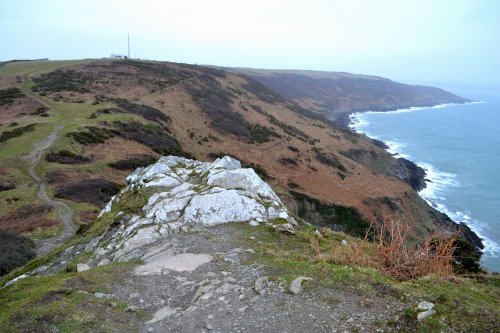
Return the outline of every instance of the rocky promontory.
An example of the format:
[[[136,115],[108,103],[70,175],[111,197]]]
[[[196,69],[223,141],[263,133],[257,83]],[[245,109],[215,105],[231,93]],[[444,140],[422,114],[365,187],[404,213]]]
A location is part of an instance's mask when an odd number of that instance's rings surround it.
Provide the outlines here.
[[[93,257],[96,262],[124,261],[139,257],[145,252],[145,247],[167,236],[196,227],[206,227],[231,222],[244,222],[254,226],[278,220],[283,222],[280,227],[292,230],[297,223],[280,199],[268,185],[250,168],[241,168],[240,162],[228,156],[218,159],[212,163],[192,160],[181,157],[170,156],[160,158],[158,162],[145,168],[140,168],[127,178],[128,186],[110,201],[101,214],[109,214],[113,209],[113,204],[120,201],[123,194],[143,188],[153,188],[157,191],[150,196],[140,214],[126,215],[119,214],[120,220],[118,228],[110,230],[91,242],[98,247]]]

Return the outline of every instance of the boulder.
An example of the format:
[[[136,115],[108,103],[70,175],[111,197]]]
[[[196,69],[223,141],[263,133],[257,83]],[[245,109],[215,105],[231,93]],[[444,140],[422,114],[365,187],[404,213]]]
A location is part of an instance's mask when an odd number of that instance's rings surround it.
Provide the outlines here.
[[[304,281],[308,281],[313,280],[312,278],[308,277],[300,276],[293,280],[290,284],[289,289],[291,293],[296,294],[300,293],[302,290],[302,284]]]

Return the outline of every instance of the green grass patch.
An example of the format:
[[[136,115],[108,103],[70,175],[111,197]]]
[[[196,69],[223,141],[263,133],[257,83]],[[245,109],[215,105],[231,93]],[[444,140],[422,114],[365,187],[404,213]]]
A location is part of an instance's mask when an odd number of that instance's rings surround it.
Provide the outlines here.
[[[61,273],[50,276],[39,276],[22,279],[12,286],[0,290],[0,327],[6,328],[8,332],[21,332],[28,331],[36,327],[42,331],[76,332],[89,331],[109,332],[114,331],[129,331],[139,323],[139,314],[133,314],[125,311],[127,305],[112,298],[97,298],[91,293],[100,292],[108,292],[107,283],[112,282],[125,284],[125,274],[136,262],[114,263],[104,267],[100,267],[81,273]]]

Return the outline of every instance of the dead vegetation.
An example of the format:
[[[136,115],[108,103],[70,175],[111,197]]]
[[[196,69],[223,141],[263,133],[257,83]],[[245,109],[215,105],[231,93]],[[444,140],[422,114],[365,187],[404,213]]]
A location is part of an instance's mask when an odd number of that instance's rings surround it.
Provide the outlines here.
[[[376,245],[375,255],[373,259],[377,268],[398,280],[407,280],[431,274],[444,277],[448,277],[454,274],[453,265],[453,261],[455,253],[455,246],[458,236],[450,233],[444,230],[435,231],[424,239],[421,243],[415,246],[409,245],[409,240],[413,238],[412,229],[407,223],[389,220],[373,229],[373,238]]]
[[[30,204],[18,208],[10,212],[0,216],[0,229],[18,234],[34,233],[43,229],[57,226],[59,222],[46,216],[52,211],[51,206]]]
[[[456,272],[454,264],[456,263],[456,247],[458,236],[443,230],[434,232],[425,238],[421,243],[413,246],[410,242],[413,236],[411,227],[404,223],[398,223],[391,221],[372,227],[363,239],[347,241],[343,240],[341,244],[331,243],[326,248],[320,237],[338,238],[339,236],[332,232],[330,228],[322,228],[320,235],[309,235],[310,248],[314,258],[320,261],[341,265],[373,267],[399,281],[410,280],[429,275],[447,278],[453,276]]]

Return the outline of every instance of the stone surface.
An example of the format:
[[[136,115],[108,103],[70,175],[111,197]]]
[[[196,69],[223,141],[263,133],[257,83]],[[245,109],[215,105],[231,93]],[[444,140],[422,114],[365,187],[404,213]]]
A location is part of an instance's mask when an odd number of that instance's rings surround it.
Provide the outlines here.
[[[422,320],[436,313],[436,310],[432,309],[434,308],[434,304],[430,302],[424,301],[423,301],[418,304],[417,309],[419,312],[417,315],[417,320]]]
[[[86,271],[90,269],[90,266],[87,264],[83,263],[79,263],[78,265],[77,263],[77,272],[82,272]]]
[[[175,314],[176,312],[176,310],[169,307],[170,306],[165,306],[156,311],[153,315],[153,318],[146,323],[151,324],[162,320],[171,315]]]
[[[184,253],[174,256],[164,253],[160,253],[150,258],[149,258],[145,264],[139,266],[135,269],[135,273],[139,275],[156,274],[161,274],[165,270],[171,270],[179,272],[192,271],[202,265],[211,261],[212,257],[206,254],[200,254]]]
[[[165,237],[194,228],[212,226],[230,222],[245,222],[257,227],[260,223],[269,223],[276,219],[285,220],[289,223],[279,225],[280,230],[293,233],[293,226],[297,223],[280,199],[266,183],[250,168],[241,168],[241,162],[227,156],[210,163],[173,156],[159,158],[157,163],[144,168],[139,168],[127,178],[128,186],[109,202],[100,215],[113,214],[113,204],[120,202],[122,194],[144,188],[158,191],[150,196],[147,203],[139,213],[118,215],[117,227],[88,244],[87,249],[94,251],[93,259],[95,265],[116,261],[125,261],[143,256],[147,249]],[[155,266],[149,262],[150,267]]]
[[[304,281],[308,281],[313,280],[312,278],[300,276],[293,280],[290,284],[289,289],[291,293],[296,294],[300,293],[302,290],[302,284]]]

